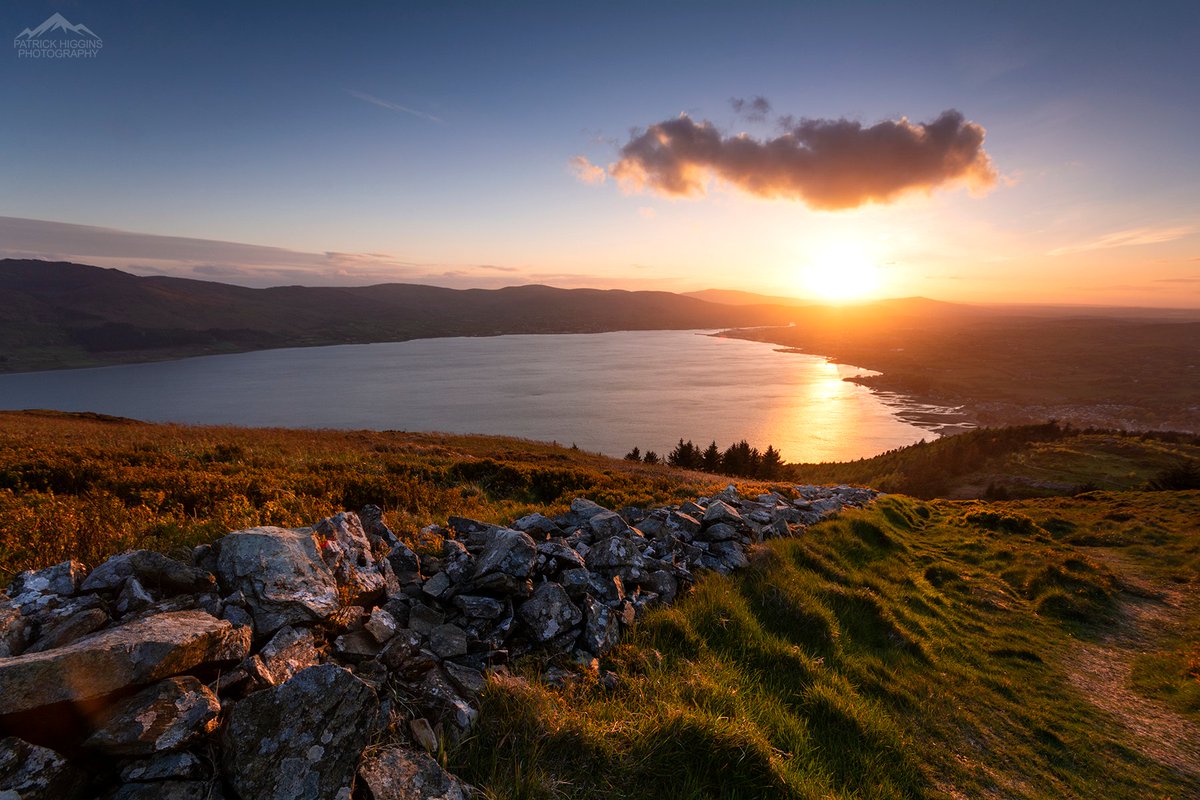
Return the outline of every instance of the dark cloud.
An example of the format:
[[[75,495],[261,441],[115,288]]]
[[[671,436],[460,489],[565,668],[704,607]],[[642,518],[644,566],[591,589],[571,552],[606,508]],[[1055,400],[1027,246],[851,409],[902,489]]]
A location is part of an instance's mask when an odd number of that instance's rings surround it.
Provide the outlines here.
[[[749,101],[742,98],[730,98],[730,104],[736,114],[750,121],[760,122],[766,120],[772,109],[770,102],[764,97],[756,96]]]
[[[686,115],[652,125],[644,131],[635,131],[608,172],[627,188],[678,197],[704,195],[709,179],[714,177],[757,197],[799,200],[815,208],[831,210],[852,208],[873,202],[888,202],[908,192],[932,190],[943,185],[963,183],[977,190],[994,185],[997,175],[983,146],[985,131],[980,125],[966,121],[960,112],[948,109],[932,122],[914,124],[905,119],[881,122],[868,128],[849,120],[801,120],[779,137],[763,141],[744,134],[726,137],[708,121],[697,122]]]

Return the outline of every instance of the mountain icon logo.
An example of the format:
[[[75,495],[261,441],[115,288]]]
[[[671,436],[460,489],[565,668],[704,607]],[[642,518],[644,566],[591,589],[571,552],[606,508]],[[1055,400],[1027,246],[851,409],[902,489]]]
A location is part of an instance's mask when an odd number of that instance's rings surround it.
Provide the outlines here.
[[[58,33],[63,32],[98,40],[100,37],[82,24],[74,25],[60,14],[56,12],[34,29],[27,28],[17,35],[16,40],[35,40]]]

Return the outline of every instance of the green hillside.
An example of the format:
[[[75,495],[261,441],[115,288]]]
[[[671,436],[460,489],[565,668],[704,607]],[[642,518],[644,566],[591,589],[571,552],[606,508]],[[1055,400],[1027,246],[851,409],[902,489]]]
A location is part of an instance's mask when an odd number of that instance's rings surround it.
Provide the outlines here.
[[[792,480],[895,482],[938,479],[953,493],[989,474],[1118,489],[1004,501],[917,499],[900,493],[754,550],[751,568],[727,578],[709,574],[678,604],[650,612],[592,674],[547,684],[561,665],[530,657],[490,680],[481,723],[466,740],[441,752],[445,764],[493,798],[1180,798],[1200,796],[1200,491],[1145,490],[1197,454],[1193,437],[1122,435],[1036,427],[972,433],[849,464],[792,466]],[[0,578],[75,556],[92,565],[123,548],[146,547],[172,553],[238,528],[261,524],[303,525],[344,508],[377,502],[396,531],[424,552],[439,547],[419,529],[455,514],[501,523],[533,511],[560,511],[581,494],[614,508],[680,502],[725,486],[726,477],[616,460],[564,447],[512,439],[359,431],[262,430],[156,425],[94,415],[0,412]],[[750,496],[768,485],[736,480]]]

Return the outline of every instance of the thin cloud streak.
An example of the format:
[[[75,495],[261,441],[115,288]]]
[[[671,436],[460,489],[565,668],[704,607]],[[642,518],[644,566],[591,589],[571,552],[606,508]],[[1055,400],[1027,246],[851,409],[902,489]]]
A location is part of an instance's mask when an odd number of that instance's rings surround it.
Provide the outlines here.
[[[385,109],[402,112],[440,124],[445,124],[444,120],[434,115],[407,107],[393,102],[382,99],[366,93],[355,90],[347,89],[346,92],[356,98]]]
[[[1056,248],[1047,252],[1047,256],[1057,256],[1104,249],[1162,243],[1179,239],[1193,233],[1197,228],[1193,225],[1169,227],[1144,227],[1114,232],[1086,242]]]

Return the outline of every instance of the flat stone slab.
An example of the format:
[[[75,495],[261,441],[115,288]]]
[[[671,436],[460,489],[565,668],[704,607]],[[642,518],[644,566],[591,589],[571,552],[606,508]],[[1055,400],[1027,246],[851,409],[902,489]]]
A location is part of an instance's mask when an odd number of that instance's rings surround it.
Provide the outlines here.
[[[0,716],[26,711],[61,702],[90,700],[127,688],[151,683],[180,674],[204,665],[240,661],[249,652],[251,636],[249,628],[238,628],[199,609],[159,614],[96,633],[57,649],[0,659]]]

